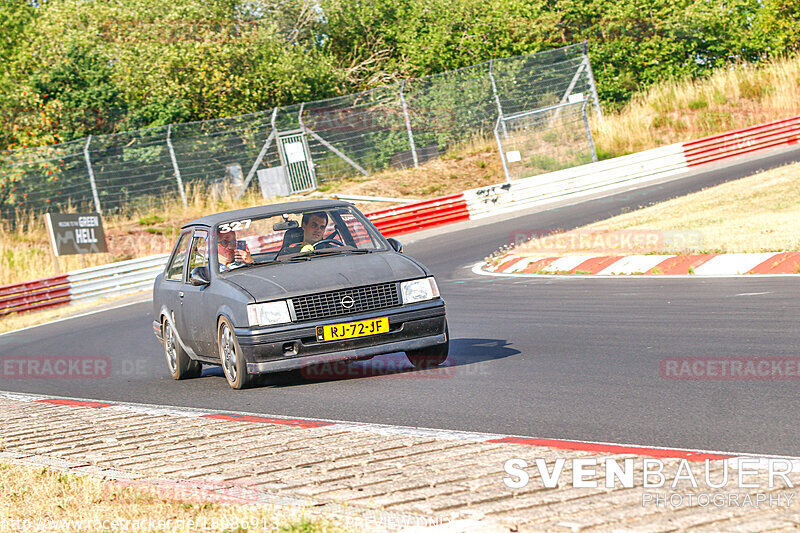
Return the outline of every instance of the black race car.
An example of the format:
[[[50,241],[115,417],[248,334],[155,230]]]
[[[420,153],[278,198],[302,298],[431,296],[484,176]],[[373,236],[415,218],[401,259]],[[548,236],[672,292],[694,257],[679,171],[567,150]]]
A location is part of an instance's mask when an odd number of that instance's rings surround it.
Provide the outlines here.
[[[444,304],[433,276],[424,266],[403,254],[399,241],[386,238],[349,202],[324,200],[286,203],[237,210],[203,217],[184,225],[163,273],[156,277],[153,296],[155,334],[163,344],[169,369],[174,379],[199,377],[203,364],[222,365],[228,384],[237,390],[249,386],[257,374],[295,369],[314,364],[345,360],[368,359],[380,354],[403,351],[417,369],[440,365],[447,357],[450,344]]]

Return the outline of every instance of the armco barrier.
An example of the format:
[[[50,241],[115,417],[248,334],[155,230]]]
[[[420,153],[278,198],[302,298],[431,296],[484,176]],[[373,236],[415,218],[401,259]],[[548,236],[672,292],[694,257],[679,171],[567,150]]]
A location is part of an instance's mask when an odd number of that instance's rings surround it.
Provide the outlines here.
[[[559,201],[593,194],[625,185],[637,185],[657,179],[685,172],[687,167],[681,144],[675,144],[638,153],[518,180],[507,183],[477,188],[464,192],[470,218],[477,219]]]
[[[145,290],[151,287],[157,274],[162,271],[169,254],[161,254],[152,256],[73,271],[63,275],[0,287],[0,316],[68,304],[75,301],[96,299],[112,295],[120,295]]]
[[[688,142],[666,146],[642,152],[496,185],[478,188],[442,197],[372,212],[366,215],[385,236],[397,236],[465,220],[476,219],[612,190],[624,186],[642,186],[651,181],[684,173],[688,168],[749,155],[759,151],[784,147],[800,143],[800,116],[785,119]],[[0,316],[18,312],[65,304],[77,300],[84,300],[144,290],[150,287],[155,277],[164,267],[168,254],[153,256],[70,272],[66,275],[0,287]]]
[[[114,263],[70,272],[68,276],[73,301],[99,298],[110,295],[117,295],[140,291],[151,287],[156,276],[163,270],[169,254],[159,254],[153,256]]]
[[[366,215],[379,230],[386,236],[395,236],[469,219],[470,215],[463,193],[458,193],[452,195],[373,212]]]
[[[684,153],[689,166],[696,166],[745,155],[749,155],[755,152],[772,148],[788,146],[800,142],[800,115],[766,124],[759,125],[684,143]]]
[[[0,317],[15,312],[22,312],[65,304],[70,302],[70,290],[67,275],[62,275],[0,287]]]

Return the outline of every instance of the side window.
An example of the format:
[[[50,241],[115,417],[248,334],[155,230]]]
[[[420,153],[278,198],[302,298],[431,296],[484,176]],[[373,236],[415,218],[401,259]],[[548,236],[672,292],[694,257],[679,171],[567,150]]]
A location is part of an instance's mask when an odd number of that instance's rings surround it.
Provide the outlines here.
[[[190,232],[182,234],[177,246],[176,251],[167,269],[166,279],[176,281],[183,281],[184,269],[184,265],[189,242]]]
[[[208,255],[207,238],[204,236],[196,236],[193,241],[192,247],[189,259],[189,272],[198,267],[203,267],[208,265]]]
[[[357,247],[362,248],[376,248],[375,243],[365,227],[355,216],[349,213],[342,213],[341,217],[355,242]]]

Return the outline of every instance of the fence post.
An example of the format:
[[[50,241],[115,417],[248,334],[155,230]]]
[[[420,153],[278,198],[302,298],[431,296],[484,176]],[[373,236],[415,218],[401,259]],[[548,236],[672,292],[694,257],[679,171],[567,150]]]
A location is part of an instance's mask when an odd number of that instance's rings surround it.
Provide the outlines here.
[[[48,248],[50,249],[51,255],[54,265],[56,276],[61,275],[61,272],[57,254],[57,245],[54,232],[50,215],[50,213],[46,213],[44,218],[45,218],[46,227],[48,234],[50,242]]]
[[[500,138],[498,131],[499,125],[503,122],[503,118],[501,115],[498,120],[494,129],[494,133],[495,137],[500,153],[501,160],[505,176],[507,182],[511,183],[511,180],[507,164],[506,159],[505,151]]]
[[[587,137],[589,144],[592,156],[593,162],[597,162],[598,158],[596,152],[595,146],[589,124],[588,117],[586,110],[586,99],[582,106],[582,113],[586,131]]]
[[[406,126],[408,134],[409,142],[410,147],[415,168],[419,166],[418,156],[416,150],[406,102],[404,95],[405,80],[402,80],[400,88],[400,97]]]
[[[595,82],[591,66],[588,55],[588,45],[585,39],[582,44],[583,54],[589,83],[593,98],[594,107],[599,119],[602,120],[603,118]]]
[[[262,147],[260,152],[248,173],[241,190],[239,192],[236,197],[237,201],[242,196],[247,189],[263,159],[265,157],[273,139],[277,139],[277,132],[275,124],[276,116],[278,108],[274,107],[272,112],[271,119],[271,131]]]
[[[89,152],[89,147],[92,139],[92,135],[90,134],[87,139],[87,142],[84,148],[84,152],[85,160],[87,167],[89,175],[90,183],[92,190],[95,207],[98,213],[102,213],[100,205],[99,198]]]
[[[503,116],[503,112],[500,100],[497,91],[495,79],[493,73],[493,59],[489,61],[489,76],[491,81],[492,89],[498,111],[499,118],[502,119]],[[500,120],[500,124],[502,124],[504,136],[506,139],[508,136],[506,128],[504,121]]]
[[[187,206],[187,201],[183,184],[179,168],[171,140],[171,123],[168,127],[167,136],[167,145],[169,150],[172,163],[177,183],[181,198],[184,208],[188,207]]]

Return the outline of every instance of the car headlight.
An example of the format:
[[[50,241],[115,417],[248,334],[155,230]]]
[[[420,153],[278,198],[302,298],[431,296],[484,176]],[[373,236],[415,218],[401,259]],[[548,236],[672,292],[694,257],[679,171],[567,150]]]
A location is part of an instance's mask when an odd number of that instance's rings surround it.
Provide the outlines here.
[[[250,326],[261,325],[273,325],[291,322],[287,301],[283,300],[279,301],[264,303],[248,304],[247,308],[248,318]]]
[[[429,300],[439,297],[440,295],[437,285],[433,277],[430,277],[403,282],[400,285],[402,298],[402,302],[406,304]]]

